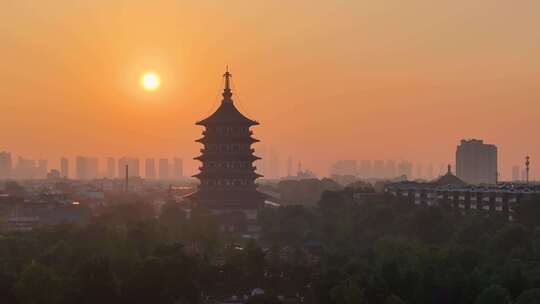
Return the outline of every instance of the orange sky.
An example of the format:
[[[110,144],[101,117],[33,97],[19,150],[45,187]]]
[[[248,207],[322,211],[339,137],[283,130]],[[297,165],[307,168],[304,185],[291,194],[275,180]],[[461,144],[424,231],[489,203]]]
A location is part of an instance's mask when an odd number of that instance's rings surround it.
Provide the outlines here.
[[[540,0],[474,0],[441,1],[423,0],[293,0],[231,0],[227,1],[179,0],[150,1],[136,0],[51,1],[6,0],[0,10],[0,146],[18,155],[50,158],[54,167],[60,155],[73,155],[161,157],[183,156],[192,171],[197,163],[190,160],[200,148],[194,141],[202,130],[193,123],[211,113],[218,103],[224,66],[229,65],[235,81],[235,99],[239,108],[262,124],[254,130],[260,140],[280,151],[283,160],[291,155],[319,173],[325,174],[330,162],[336,159],[405,159],[426,164],[453,161],[455,146],[461,138],[480,138],[499,147],[500,169],[507,178],[512,165],[521,163],[524,156],[530,153],[534,169],[535,159],[540,159],[540,144],[536,136],[540,131]],[[141,73],[149,68],[161,74],[162,88],[154,93],[142,92],[138,82]]]

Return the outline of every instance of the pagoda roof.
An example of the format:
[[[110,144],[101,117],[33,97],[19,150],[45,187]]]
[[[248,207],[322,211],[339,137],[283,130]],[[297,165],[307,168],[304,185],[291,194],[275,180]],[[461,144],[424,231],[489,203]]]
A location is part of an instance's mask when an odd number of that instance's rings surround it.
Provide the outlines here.
[[[448,165],[448,169],[447,173],[439,178],[435,181],[432,183],[436,186],[464,186],[468,184],[462,180],[458,177],[453,174],[452,174],[450,165]]]
[[[230,103],[223,100],[219,108],[212,114],[208,117],[200,121],[196,122],[197,125],[201,125],[205,126],[208,125],[217,125],[221,124],[224,125],[246,125],[250,126],[259,124],[258,122],[250,119],[243,115],[234,105],[231,98]]]
[[[200,121],[196,122],[196,125],[204,125],[202,126],[211,125],[246,125],[250,126],[259,124],[258,122],[250,119],[243,115],[235,106],[232,97],[232,92],[230,86],[230,79],[232,75],[228,71],[223,75],[225,79],[225,86],[224,91],[222,94],[223,98],[221,104],[217,110],[212,114],[208,117]]]

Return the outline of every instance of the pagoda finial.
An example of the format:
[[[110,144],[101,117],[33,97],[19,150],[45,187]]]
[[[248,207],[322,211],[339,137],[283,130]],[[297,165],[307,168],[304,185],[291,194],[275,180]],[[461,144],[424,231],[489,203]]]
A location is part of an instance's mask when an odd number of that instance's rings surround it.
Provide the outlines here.
[[[447,169],[448,169],[447,174],[452,174],[451,170],[451,166],[452,165],[448,164]]]
[[[228,65],[227,64],[225,73],[223,76],[225,79],[225,86],[223,94],[223,103],[232,103],[232,98],[231,100],[232,94],[230,86],[230,79],[232,76],[232,74],[230,74],[228,69]]]

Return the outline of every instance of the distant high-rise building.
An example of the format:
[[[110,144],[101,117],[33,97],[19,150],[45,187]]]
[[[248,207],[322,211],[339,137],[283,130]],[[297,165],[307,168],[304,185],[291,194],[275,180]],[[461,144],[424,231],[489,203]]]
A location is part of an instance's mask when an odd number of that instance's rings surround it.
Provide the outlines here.
[[[527,179],[527,172],[525,168],[522,168],[521,171],[521,179],[519,180],[523,181],[526,181]]]
[[[421,179],[419,178],[423,178],[422,168],[422,164],[421,163],[417,163],[416,166],[416,178]]]
[[[93,157],[89,157],[88,159],[87,157],[88,163],[88,172],[89,176],[88,177],[89,179],[93,179],[98,178],[99,168],[99,163],[98,158]]]
[[[181,179],[183,176],[183,163],[182,159],[178,158],[174,158],[173,161],[173,177],[176,179]]]
[[[165,180],[169,179],[169,163],[168,159],[164,158],[160,158],[162,159],[159,159],[159,179],[161,180]]]
[[[146,159],[145,162],[145,178],[148,179],[156,179],[156,172],[155,159],[151,158],[153,159]]]
[[[15,176],[18,178],[24,179],[31,178],[36,178],[37,169],[35,160],[30,159],[26,159],[22,157],[18,157],[17,165],[16,166],[14,172],[15,170]]]
[[[275,149],[271,148],[269,152],[268,158],[268,162],[267,173],[268,174],[267,178],[279,178],[280,173],[279,166],[279,155]]]
[[[430,163],[427,168],[426,176],[428,180],[432,180],[434,177],[434,168],[432,163]]]
[[[401,176],[405,176],[409,179],[412,178],[413,167],[412,163],[411,163],[407,161],[401,161],[398,165],[398,175]]]
[[[130,165],[130,171],[133,170],[132,174],[129,175],[135,177],[139,177],[141,176],[140,171],[140,163],[138,158],[135,158],[131,160]]]
[[[395,162],[391,160],[387,160],[385,163],[384,177],[387,178],[392,178],[396,177],[396,166]]]
[[[60,160],[60,177],[63,178],[68,178],[69,176],[69,161],[67,158],[63,157]]]
[[[497,161],[497,146],[489,144],[484,144],[482,140],[472,139],[470,140],[462,140],[456,151],[456,175],[461,179],[466,182],[474,184],[496,184],[498,176]]]
[[[125,168],[128,164],[128,159],[127,157],[123,157],[117,160],[117,167],[118,167],[116,176],[119,178],[124,178],[125,174]]]
[[[441,176],[445,173],[443,172],[447,172],[445,170],[445,167],[448,166],[443,163],[440,163],[439,166],[439,176]]]
[[[520,180],[520,167],[518,166],[513,166],[512,169],[512,181],[514,181],[515,182]]]
[[[385,176],[385,174],[384,161],[380,160],[375,160],[373,163],[373,169],[372,174],[374,178],[384,178]]]
[[[374,177],[373,172],[372,161],[370,160],[361,160],[360,162],[359,171],[358,173],[361,178],[370,178]]]
[[[140,176],[140,172],[139,159],[135,158],[125,157],[123,157],[118,160],[118,177],[124,177],[125,175],[125,170],[126,164],[129,168],[128,172],[128,176],[131,177],[138,177]]]
[[[106,177],[111,179],[116,177],[115,172],[115,159],[111,157],[109,157],[108,159],[107,157],[106,173]]]
[[[330,175],[335,175],[346,176],[344,175],[356,176],[357,174],[357,164],[356,160],[339,160],[332,165],[330,169]]]
[[[12,177],[12,169],[13,167],[11,153],[5,151],[1,151],[3,152],[0,152],[0,179],[4,179]]]
[[[94,179],[98,177],[98,159],[94,157],[77,156],[75,165],[76,167],[76,178],[82,180]]]
[[[82,180],[83,179],[87,179],[88,174],[87,173],[87,164],[86,157],[78,156],[75,159],[75,175],[76,179]]]
[[[293,161],[291,156],[289,156],[287,162],[287,176],[292,176],[293,172]]]
[[[37,173],[37,177],[40,178],[46,178],[46,176],[48,172],[48,161],[45,159],[40,159],[38,160]]]

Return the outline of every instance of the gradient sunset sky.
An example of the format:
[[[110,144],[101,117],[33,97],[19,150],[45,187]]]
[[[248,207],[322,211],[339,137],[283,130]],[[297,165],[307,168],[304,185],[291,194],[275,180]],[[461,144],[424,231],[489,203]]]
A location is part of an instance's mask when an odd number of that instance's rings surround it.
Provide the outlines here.
[[[540,0],[406,0],[285,0],[281,1],[243,0],[214,1],[196,0],[53,0],[3,0],[0,8],[0,150],[7,150],[18,156],[50,158],[52,168],[57,166],[59,156],[92,155],[98,156],[183,157],[191,174],[199,163],[191,160],[201,147],[194,142],[202,130],[193,124],[212,112],[219,103],[225,65],[229,65],[234,79],[234,99],[240,110],[262,124],[254,129],[257,139],[279,151],[283,161],[290,155],[318,173],[325,174],[330,163],[337,159],[403,159],[426,164],[453,163],[456,146],[461,138],[480,138],[499,147],[499,167],[504,177],[510,177],[511,166],[522,163],[525,155],[530,154],[536,177],[540,177],[540,140]],[[139,85],[140,74],[151,69],[161,75],[162,87],[154,92],[144,92]]]

